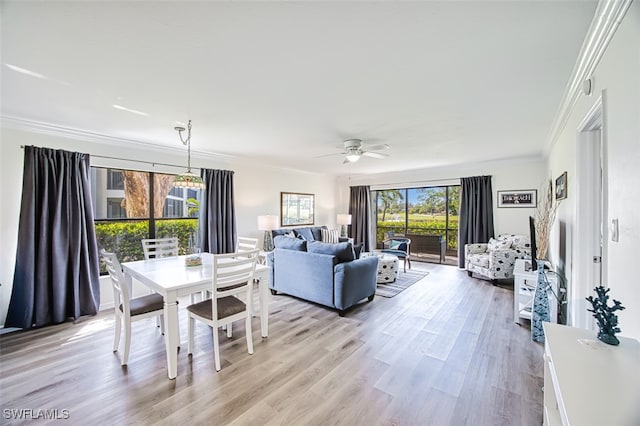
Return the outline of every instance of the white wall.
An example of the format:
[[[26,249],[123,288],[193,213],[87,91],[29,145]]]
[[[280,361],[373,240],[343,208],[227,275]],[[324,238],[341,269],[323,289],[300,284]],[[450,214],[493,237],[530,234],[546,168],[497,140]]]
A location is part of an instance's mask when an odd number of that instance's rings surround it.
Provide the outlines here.
[[[99,155],[123,158],[141,159],[145,161],[180,165],[186,162],[186,151],[178,144],[179,151],[171,150],[165,152],[118,144],[110,145],[96,141],[88,141],[21,130],[4,126],[0,130],[0,148],[1,166],[0,174],[3,184],[0,188],[0,199],[2,203],[0,210],[0,239],[2,243],[0,263],[0,321],[4,323],[12,288],[21,195],[24,151],[19,146],[30,145],[84,152],[94,155],[91,160],[92,165],[159,171],[179,172],[183,169],[150,164],[125,162],[98,158]],[[191,156],[194,167],[234,170],[235,198],[238,236],[258,237],[262,245],[263,232],[257,229],[257,216],[268,214],[279,215],[280,191],[315,193],[315,224],[336,227],[336,213],[335,178],[331,176],[272,168],[259,163],[243,161],[231,158],[205,157],[196,155]],[[101,294],[103,305],[108,306],[113,300],[110,287],[103,282]]]
[[[370,185],[374,190],[376,187],[395,188],[459,184],[461,177],[492,175],[492,182],[494,209],[494,226],[496,235],[503,233],[510,233],[529,234],[528,217],[534,214],[535,208],[497,208],[497,190],[516,190],[537,189],[540,199],[540,190],[547,179],[544,174],[545,164],[543,158],[527,158],[461,165],[449,167],[414,170],[402,172],[370,175],[360,175],[339,177],[337,194],[338,198],[338,209],[348,211],[349,186]]]
[[[551,176],[559,176],[564,170],[568,172],[568,198],[562,201],[551,244],[550,253],[553,264],[565,264],[570,288],[574,288],[575,272],[572,267],[576,263],[575,254],[581,243],[580,235],[575,235],[576,183],[576,149],[578,127],[599,97],[604,93],[604,137],[607,145],[606,166],[608,176],[607,215],[603,221],[608,225],[614,217],[620,220],[620,242],[607,241],[608,261],[603,284],[611,289],[610,296],[622,302],[626,309],[618,312],[621,335],[640,338],[640,287],[634,267],[640,245],[640,40],[640,3],[634,1],[610,43],[594,74],[595,87],[592,96],[581,96],[551,151],[548,166]],[[581,297],[570,297],[570,308],[585,309]],[[573,324],[582,327],[589,327],[589,324]]]

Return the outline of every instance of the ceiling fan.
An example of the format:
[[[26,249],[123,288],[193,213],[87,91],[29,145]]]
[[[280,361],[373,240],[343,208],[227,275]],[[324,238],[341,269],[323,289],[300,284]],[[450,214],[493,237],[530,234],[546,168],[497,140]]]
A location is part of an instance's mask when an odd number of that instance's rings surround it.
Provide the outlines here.
[[[390,149],[389,145],[385,144],[370,146],[363,147],[362,140],[358,139],[348,139],[343,142],[344,149],[341,153],[329,154],[324,156],[339,155],[344,155],[345,157],[343,164],[357,162],[361,156],[365,156],[373,158],[382,159],[390,156],[389,154],[374,152],[380,150]]]

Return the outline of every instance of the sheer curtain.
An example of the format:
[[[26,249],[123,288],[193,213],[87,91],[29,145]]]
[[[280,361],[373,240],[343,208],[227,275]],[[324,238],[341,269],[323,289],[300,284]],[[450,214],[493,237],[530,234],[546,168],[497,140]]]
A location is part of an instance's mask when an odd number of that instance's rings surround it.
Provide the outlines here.
[[[12,292],[5,327],[28,328],[63,322],[69,318],[76,319],[84,315],[93,315],[97,313],[100,301],[98,249],[94,226],[94,213],[92,208],[89,175],[90,166],[88,154],[28,146],[25,150],[22,194],[15,268]]]
[[[363,251],[369,251],[373,248],[371,242],[371,211],[370,190],[370,186],[352,186],[350,190],[349,212],[352,216],[351,232],[351,236],[354,240],[354,244],[363,243]]]
[[[491,176],[478,176],[474,177],[461,178],[458,251],[458,265],[461,269],[465,267],[465,256],[464,245],[474,243],[486,243],[494,234],[492,193]]]
[[[201,174],[206,187],[203,191],[203,198],[201,202],[200,221],[200,242],[202,251],[217,254],[234,252],[235,244],[237,233],[234,200],[234,187],[233,182],[234,172],[227,170],[218,170],[202,169]]]

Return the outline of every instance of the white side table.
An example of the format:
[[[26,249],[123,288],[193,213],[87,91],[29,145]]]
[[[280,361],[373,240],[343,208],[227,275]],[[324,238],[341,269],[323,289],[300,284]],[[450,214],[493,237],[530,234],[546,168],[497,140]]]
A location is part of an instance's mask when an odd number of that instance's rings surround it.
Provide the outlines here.
[[[531,262],[523,259],[517,259],[514,268],[514,322],[517,323],[523,318],[531,320],[532,311],[535,292],[537,286],[538,274],[537,270],[526,270],[531,267]],[[552,274],[547,274],[547,278],[554,293],[548,293],[550,310],[550,322],[557,323],[558,311],[558,302],[553,294],[558,295],[557,277]]]

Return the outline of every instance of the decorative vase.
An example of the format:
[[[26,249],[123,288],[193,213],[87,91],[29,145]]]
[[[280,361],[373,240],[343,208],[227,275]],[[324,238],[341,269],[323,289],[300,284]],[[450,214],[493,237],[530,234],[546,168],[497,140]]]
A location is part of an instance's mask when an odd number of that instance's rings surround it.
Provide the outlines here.
[[[545,338],[543,326],[543,322],[550,322],[550,309],[547,291],[547,283],[545,278],[543,261],[538,261],[538,279],[533,302],[531,324],[531,330],[532,340],[538,342],[544,342]]]

